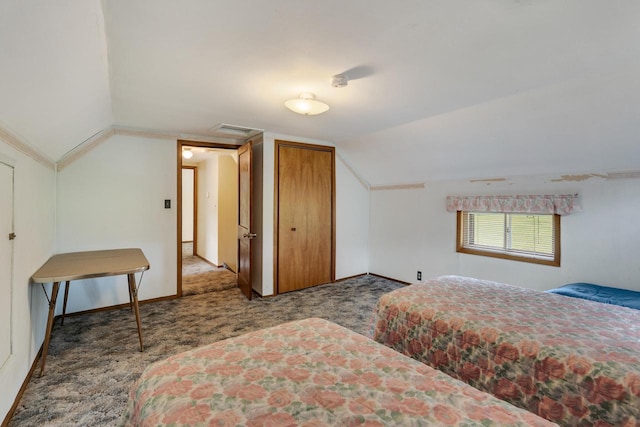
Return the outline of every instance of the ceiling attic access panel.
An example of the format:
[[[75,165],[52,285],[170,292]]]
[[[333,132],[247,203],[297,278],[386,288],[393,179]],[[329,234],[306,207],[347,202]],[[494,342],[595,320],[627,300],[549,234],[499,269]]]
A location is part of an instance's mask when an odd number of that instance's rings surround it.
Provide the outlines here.
[[[280,141],[276,141],[276,246],[275,269],[277,294],[331,282],[335,279],[335,147]]]

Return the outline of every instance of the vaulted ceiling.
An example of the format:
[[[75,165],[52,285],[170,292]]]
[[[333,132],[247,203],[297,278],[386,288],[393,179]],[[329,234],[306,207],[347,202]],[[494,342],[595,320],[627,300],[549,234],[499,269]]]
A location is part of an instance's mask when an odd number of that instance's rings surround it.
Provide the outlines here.
[[[111,126],[170,133],[210,136],[216,124],[227,123],[331,142],[364,178],[374,185],[410,183],[449,178],[477,178],[529,174],[640,171],[640,2],[633,0],[398,0],[334,0],[312,1],[288,0],[60,0],[53,2],[28,0],[0,2],[0,125],[24,139],[55,161],[85,140]],[[283,102],[310,91],[332,108],[320,116],[300,116],[286,109]],[[346,88],[331,88],[330,77],[343,72],[350,80]]]

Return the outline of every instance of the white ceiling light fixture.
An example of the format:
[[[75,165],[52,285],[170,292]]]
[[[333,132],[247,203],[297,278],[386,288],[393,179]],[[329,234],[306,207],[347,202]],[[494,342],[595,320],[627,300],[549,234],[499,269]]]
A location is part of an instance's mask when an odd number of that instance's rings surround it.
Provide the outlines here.
[[[301,93],[299,98],[287,100],[284,105],[291,110],[299,114],[306,115],[315,115],[323,113],[329,110],[329,106],[322,102],[315,99],[315,95],[311,93]]]
[[[191,159],[193,157],[193,153],[191,150],[191,148],[183,148],[182,154],[183,158],[187,159]]]

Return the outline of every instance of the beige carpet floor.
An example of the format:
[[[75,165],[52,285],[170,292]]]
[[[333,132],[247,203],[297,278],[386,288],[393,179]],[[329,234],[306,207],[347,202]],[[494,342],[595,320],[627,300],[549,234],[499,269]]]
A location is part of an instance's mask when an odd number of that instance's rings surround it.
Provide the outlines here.
[[[135,320],[129,308],[67,317],[63,326],[56,322],[53,329],[45,375],[41,379],[36,375],[31,379],[12,419],[9,423],[10,427],[33,426],[116,426],[126,406],[129,388],[148,364],[176,353],[255,330],[294,320],[312,317],[324,318],[360,333],[368,332],[375,303],[382,294],[401,287],[399,283],[373,276],[363,276],[336,283],[328,284],[267,298],[256,297],[249,302],[237,288],[140,305],[145,352],[139,352]]]
[[[182,244],[182,288],[183,296],[201,294],[209,292],[224,290],[237,287],[237,278],[235,273],[223,267],[216,267],[208,263],[201,258],[193,254],[193,242],[186,242]]]

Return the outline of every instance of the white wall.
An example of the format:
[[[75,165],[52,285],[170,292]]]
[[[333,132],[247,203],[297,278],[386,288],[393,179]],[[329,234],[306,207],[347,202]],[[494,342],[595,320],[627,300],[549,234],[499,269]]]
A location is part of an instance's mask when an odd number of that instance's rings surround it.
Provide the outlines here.
[[[59,252],[135,247],[142,249],[150,263],[150,270],[145,273],[139,293],[141,300],[176,294],[176,269],[177,207],[176,196],[177,192],[175,140],[160,140],[130,136],[116,135],[58,173],[57,223]],[[129,302],[125,275],[72,282],[67,311],[73,312]],[[164,199],[170,199],[172,203],[171,209],[164,209]]]
[[[182,242],[191,242],[194,238],[194,198],[195,170],[183,168],[182,171],[182,207],[181,205],[182,213]]]
[[[197,255],[205,259],[214,264],[218,265],[218,159],[218,155],[211,155],[204,161],[198,163],[198,221],[197,234],[198,240]]]
[[[198,240],[197,255],[216,265],[220,266],[226,263],[235,271],[237,267],[237,236],[238,184],[237,155],[235,150],[229,150],[229,153],[208,152],[205,159],[197,163],[198,185],[198,227],[197,234]]]
[[[30,283],[30,277],[55,251],[55,171],[53,166],[46,166],[35,161],[10,147],[0,140],[0,158],[14,165],[14,224],[17,237],[13,242],[13,283],[12,304],[13,343],[12,354],[0,370],[1,397],[0,402],[0,420],[4,419],[15,399],[44,340],[48,309],[47,301],[40,285]],[[8,324],[1,324],[0,328],[9,328]],[[46,286],[49,293],[51,284]]]
[[[367,250],[368,211],[367,190],[357,179],[351,170],[336,156],[336,280],[368,272]],[[271,133],[266,132],[263,138],[263,221],[264,226],[262,243],[263,247],[262,295],[272,295],[274,291],[273,263],[274,223],[274,179],[275,139],[281,140],[332,146],[329,142]]]
[[[369,255],[368,250],[369,240],[369,187],[359,179],[337,151],[336,159],[336,279],[339,279],[369,272]]]
[[[594,178],[581,181],[569,181],[540,176],[513,178],[500,182],[447,181],[428,183],[424,189],[382,190],[371,192],[370,272],[410,282],[416,282],[416,271],[421,270],[425,279],[444,274],[456,274],[503,282],[535,289],[544,290],[572,282],[587,282],[636,290],[640,290],[640,263],[636,260],[640,249],[640,223],[635,219],[640,209],[640,183],[639,179],[613,180]],[[561,268],[457,253],[455,249],[456,215],[445,211],[446,195],[519,194],[565,194],[579,193],[582,211],[561,218]]]
[[[225,262],[233,271],[237,271],[237,250],[238,240],[237,236],[239,188],[238,187],[238,172],[237,151],[232,151],[228,154],[221,154],[218,156],[219,160],[218,195],[218,265],[223,265]]]
[[[268,132],[263,133],[262,152],[262,166],[263,170],[262,179],[262,188],[263,192],[262,205],[262,262],[261,295],[266,296],[274,294],[274,213],[275,177],[275,139],[293,140]],[[252,274],[260,274],[252,270]]]

